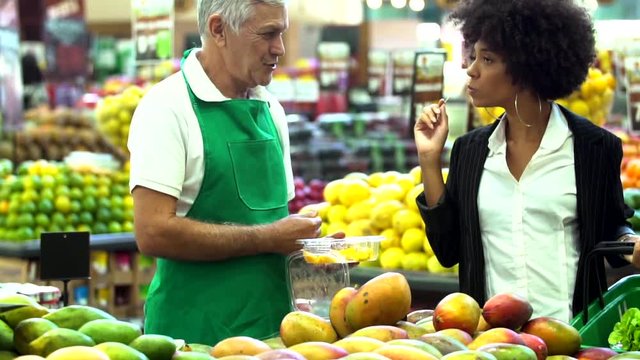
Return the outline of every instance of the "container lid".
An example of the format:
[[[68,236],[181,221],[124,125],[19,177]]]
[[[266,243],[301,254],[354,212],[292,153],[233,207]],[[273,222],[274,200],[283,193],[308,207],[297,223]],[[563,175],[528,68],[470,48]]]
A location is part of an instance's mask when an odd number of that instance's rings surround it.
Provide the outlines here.
[[[303,251],[296,251],[287,257],[287,284],[290,295],[292,310],[298,310],[307,311],[317,315],[328,319],[331,300],[337,291],[350,285],[349,266],[347,263],[337,263],[318,265],[309,264],[304,258]]]
[[[307,239],[301,239],[297,240],[297,243],[302,244],[305,250],[322,252],[324,250],[328,251],[331,250],[341,250],[354,245],[372,243],[379,243],[385,238],[382,236],[359,236],[355,237],[349,237],[341,239],[328,237]]]

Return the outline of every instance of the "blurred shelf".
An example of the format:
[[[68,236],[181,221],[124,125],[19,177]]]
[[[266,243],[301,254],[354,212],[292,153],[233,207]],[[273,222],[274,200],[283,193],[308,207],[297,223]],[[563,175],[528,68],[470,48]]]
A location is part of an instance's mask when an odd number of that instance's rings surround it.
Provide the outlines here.
[[[137,247],[133,233],[115,233],[111,234],[103,234],[91,235],[90,240],[90,250],[119,251],[137,251]],[[22,258],[26,259],[31,258],[38,258],[40,254],[40,240],[32,240],[24,243],[16,243],[0,241],[0,256],[9,257]]]
[[[403,274],[406,278],[410,286],[413,291],[423,291],[449,293],[459,291],[458,278],[456,274],[436,274],[423,271],[389,270],[371,267],[355,267],[350,270],[350,279],[352,285],[356,284],[361,285],[374,277],[389,271],[397,272]]]

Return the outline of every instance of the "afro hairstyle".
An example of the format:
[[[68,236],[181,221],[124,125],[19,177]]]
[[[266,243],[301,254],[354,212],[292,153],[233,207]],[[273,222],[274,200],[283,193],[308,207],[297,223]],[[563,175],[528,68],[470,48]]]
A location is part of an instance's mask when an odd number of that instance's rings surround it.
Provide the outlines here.
[[[542,99],[553,100],[567,96],[583,82],[596,55],[593,23],[589,15],[583,7],[575,4],[573,0],[463,0],[449,15],[454,24],[460,26],[467,51],[480,39],[490,49],[503,57],[506,64],[506,70],[516,84],[535,91]]]

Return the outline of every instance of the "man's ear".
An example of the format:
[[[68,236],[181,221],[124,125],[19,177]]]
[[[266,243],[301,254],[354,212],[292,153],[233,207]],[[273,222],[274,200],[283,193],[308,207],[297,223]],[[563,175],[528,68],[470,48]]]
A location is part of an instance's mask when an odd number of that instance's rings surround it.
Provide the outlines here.
[[[207,21],[207,28],[208,34],[214,42],[216,44],[219,46],[224,46],[226,42],[226,30],[224,24],[220,15],[218,14],[212,14]]]

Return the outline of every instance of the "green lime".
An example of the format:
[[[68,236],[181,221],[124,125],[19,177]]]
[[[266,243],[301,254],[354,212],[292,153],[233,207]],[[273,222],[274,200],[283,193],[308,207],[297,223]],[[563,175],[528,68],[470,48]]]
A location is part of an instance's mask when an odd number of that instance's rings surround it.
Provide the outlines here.
[[[69,197],[73,200],[81,200],[83,197],[83,193],[81,189],[79,188],[74,188],[76,187],[72,188],[71,187]]]
[[[79,217],[78,213],[69,213],[66,218],[67,224],[70,225],[77,225],[79,222]]]
[[[48,188],[44,188],[41,190],[40,197],[41,199],[45,199],[52,200],[55,198],[55,194],[53,189]]]
[[[92,233],[97,234],[103,234],[108,232],[108,228],[106,224],[101,222],[97,222],[93,224],[92,229]]]
[[[99,207],[96,214],[96,219],[101,222],[108,223],[111,219],[111,212],[108,207]]]
[[[119,233],[123,232],[123,229],[121,224],[115,221],[111,221],[108,225],[108,232],[111,233]]]
[[[55,225],[61,228],[62,227],[67,224],[66,218],[64,214],[60,212],[55,212],[51,217],[51,221],[52,225]]]
[[[34,213],[37,209],[37,208],[36,204],[32,201],[26,201],[21,204],[20,211],[23,213],[30,213],[28,214]]]
[[[91,212],[84,210],[86,211],[82,211],[79,216],[79,222],[82,224],[92,224],[94,219],[93,220],[93,216]]]
[[[42,213],[40,213],[35,216],[35,221],[36,225],[43,227],[48,227],[50,223],[50,219],[49,218],[46,214]]]
[[[82,187],[83,185],[83,176],[80,174],[76,172],[72,172],[69,176],[69,186],[72,187]]]
[[[37,207],[39,212],[47,215],[52,213],[54,209],[54,205],[52,201],[52,200],[45,198],[41,200],[40,200]]]
[[[43,175],[41,180],[43,189],[51,189],[55,187],[56,185],[56,180],[54,176],[50,175],[46,174],[48,175]]]
[[[70,211],[73,213],[77,213],[81,211],[82,210],[82,206],[80,200],[75,199],[71,201],[70,206]]]
[[[97,206],[97,203],[94,197],[84,194],[86,195],[82,200],[82,207],[84,210],[92,212],[96,210]]]

